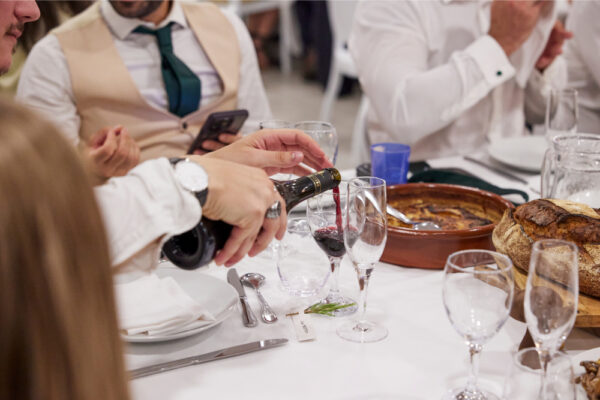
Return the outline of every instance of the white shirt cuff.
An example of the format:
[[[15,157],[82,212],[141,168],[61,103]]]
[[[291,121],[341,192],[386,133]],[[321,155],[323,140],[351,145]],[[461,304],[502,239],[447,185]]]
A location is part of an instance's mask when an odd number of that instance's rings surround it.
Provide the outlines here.
[[[495,39],[488,35],[479,38],[465,49],[465,52],[473,58],[479,67],[485,79],[491,86],[495,87],[503,83],[515,75],[515,70],[504,51]]]

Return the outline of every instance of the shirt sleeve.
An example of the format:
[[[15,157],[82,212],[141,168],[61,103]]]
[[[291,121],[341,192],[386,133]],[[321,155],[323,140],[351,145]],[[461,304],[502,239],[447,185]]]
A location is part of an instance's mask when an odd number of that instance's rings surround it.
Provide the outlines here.
[[[566,24],[566,28],[573,32],[573,38],[566,43],[577,56],[581,58],[591,76],[598,86],[600,86],[600,26],[597,22],[600,17],[600,2],[596,1],[576,1],[572,6]],[[571,63],[568,67],[571,68]]]
[[[49,34],[39,41],[32,49],[28,56],[22,71],[16,95],[16,99],[30,108],[40,113],[56,125],[72,144],[77,145],[79,141],[80,118],[77,112],[67,62],[59,42],[55,35]]]
[[[454,52],[446,63],[430,67],[429,59],[430,55],[428,39],[432,29],[427,26],[437,23],[418,2],[381,2],[361,1],[357,8],[350,38],[350,50],[356,63],[360,81],[373,107],[379,122],[388,133],[393,135],[400,141],[410,144],[448,125],[497,87],[515,75],[515,70],[503,50],[495,40],[486,34],[462,50]]]
[[[156,266],[162,245],[170,237],[190,230],[199,222],[201,215],[201,207],[195,196],[181,187],[175,178],[172,166],[165,157],[145,162],[134,168],[125,176],[110,179],[105,185],[95,187],[95,193],[104,221],[110,249],[112,265],[121,269],[135,269],[148,270]]]
[[[249,113],[249,117],[240,131],[244,134],[258,130],[259,123],[260,121],[272,119],[271,111],[263,83],[253,43],[248,31],[242,20],[232,12],[227,10],[222,10],[235,29],[238,39],[241,55],[240,72],[238,92],[238,109],[247,109]]]

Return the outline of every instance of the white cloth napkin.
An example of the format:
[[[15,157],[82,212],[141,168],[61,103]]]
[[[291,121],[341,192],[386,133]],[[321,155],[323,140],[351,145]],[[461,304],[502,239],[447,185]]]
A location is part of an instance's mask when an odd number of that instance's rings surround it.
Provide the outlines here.
[[[214,317],[184,291],[172,277],[159,278],[156,274],[151,274],[130,282],[116,285],[116,294],[120,324],[121,329],[128,335],[169,335],[197,328],[209,324],[214,321]]]

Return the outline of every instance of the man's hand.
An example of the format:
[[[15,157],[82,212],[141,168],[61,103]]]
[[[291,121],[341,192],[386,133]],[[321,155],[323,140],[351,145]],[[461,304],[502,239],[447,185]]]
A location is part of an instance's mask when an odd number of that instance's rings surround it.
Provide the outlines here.
[[[205,140],[201,145],[202,149],[197,149],[192,153],[196,155],[202,155],[214,151],[218,150],[224,147],[241,139],[241,134],[233,134],[223,133],[218,136],[218,141],[212,140]]]
[[[299,164],[303,162],[308,166],[318,170],[333,166],[317,143],[305,133],[299,130],[289,129],[279,129],[277,130],[263,130],[253,133],[230,145],[215,152],[210,153],[205,157],[218,158],[264,169],[269,176],[278,173],[292,173],[298,175],[305,175],[311,172]]]
[[[264,171],[260,169],[206,156],[190,156],[191,160],[196,162],[204,168],[209,178],[207,200],[202,209],[203,216],[215,220],[222,220],[233,226],[231,234],[223,249],[218,253],[214,260],[217,265],[223,264],[230,266],[238,262],[247,254],[253,256],[265,249],[275,235],[280,240],[285,233],[287,218],[283,199],[275,189],[273,183]],[[282,215],[276,219],[265,219],[266,210],[276,201],[280,201],[282,205]]]
[[[138,164],[140,157],[140,151],[139,147],[122,126],[117,126],[110,128],[104,128],[91,136],[88,142],[86,152],[90,162],[92,171],[98,176],[105,178],[116,176],[122,176]]]
[[[562,53],[562,48],[564,41],[573,37],[573,33],[566,30],[561,21],[556,21],[556,22],[551,32],[545,48],[543,52],[537,60],[536,67],[538,70],[542,71],[552,63],[556,57]]]
[[[552,6],[552,2],[548,1],[516,0],[494,0],[491,6],[491,19],[489,35],[495,39],[503,49],[508,56],[518,50],[530,35],[538,21],[540,16],[544,13]]]

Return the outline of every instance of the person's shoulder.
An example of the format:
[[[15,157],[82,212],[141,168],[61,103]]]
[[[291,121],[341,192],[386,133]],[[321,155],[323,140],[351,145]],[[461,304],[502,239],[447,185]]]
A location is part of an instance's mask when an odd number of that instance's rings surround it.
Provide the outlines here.
[[[56,36],[51,34],[47,34],[34,45],[30,51],[27,58],[29,60],[44,58],[45,59],[50,58],[54,58],[58,54],[62,54],[62,49],[59,41]]]
[[[101,20],[100,6],[100,2],[97,2],[79,14],[75,16],[68,19],[57,27],[50,31],[50,34],[60,34],[64,32],[71,32],[72,30],[79,29],[83,27],[87,26],[97,21]]]

